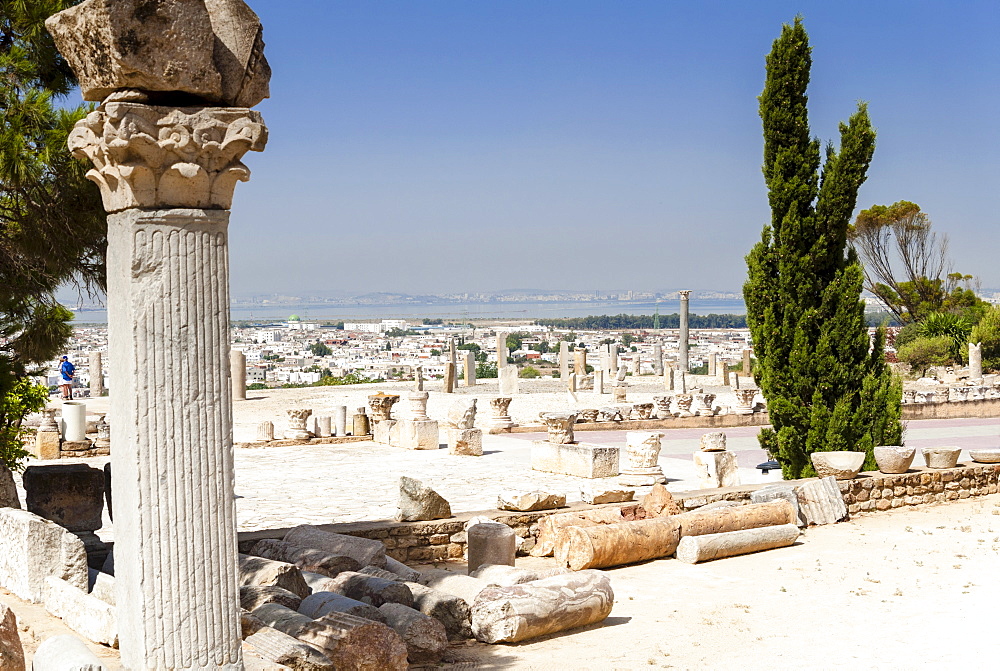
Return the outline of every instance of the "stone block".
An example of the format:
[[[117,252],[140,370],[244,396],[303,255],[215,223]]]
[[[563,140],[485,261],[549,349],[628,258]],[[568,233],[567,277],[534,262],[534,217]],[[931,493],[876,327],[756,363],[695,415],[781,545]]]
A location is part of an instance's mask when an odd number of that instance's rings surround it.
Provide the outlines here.
[[[118,632],[116,608],[59,578],[51,577],[45,578],[43,602],[46,609],[52,614],[62,619],[66,625],[94,642],[112,646],[117,646]]]
[[[60,435],[58,431],[37,431],[34,442],[29,444],[28,448],[32,455],[41,460],[55,460],[60,458]]]
[[[482,430],[473,428],[468,429],[452,428],[447,429],[447,438],[449,454],[464,456],[482,456],[483,452],[482,437]]]
[[[400,490],[398,502],[398,512],[396,517],[397,521],[421,521],[448,518],[452,516],[449,503],[434,490],[424,485],[418,480],[404,476],[400,480]]]
[[[741,485],[736,453],[724,451],[714,451],[710,452],[700,451],[693,454],[693,462],[698,472],[699,482],[702,488],[712,488],[736,486]]]
[[[578,443],[566,444],[556,444],[545,441],[532,441],[531,466],[533,470],[557,473],[591,479],[617,476],[619,472],[619,448]]]
[[[800,520],[808,524],[820,525],[834,523],[846,518],[848,514],[847,508],[844,501],[836,480],[832,475],[824,478],[811,480],[796,487],[796,494],[798,498]],[[888,509],[891,504],[892,491],[888,490],[876,503],[876,508],[880,510]]]
[[[539,491],[530,491],[504,490],[499,494],[497,506],[498,510],[521,511],[532,511],[553,509],[566,506],[566,495]]]
[[[492,523],[473,524],[467,531],[468,545],[468,572],[472,573],[482,565],[514,565],[517,546],[517,539],[514,530],[504,524]]]
[[[372,423],[372,429],[373,441],[380,444],[389,445],[391,444],[392,429],[398,421],[389,419]]]
[[[4,465],[0,463],[0,507],[15,508],[19,509],[21,508],[16,485],[13,478],[13,473]]]
[[[276,629],[265,626],[245,639],[245,645],[267,662],[302,671],[334,671],[335,667],[332,661],[312,646]]]
[[[759,490],[755,491],[751,494],[751,503],[764,503],[778,499],[784,499],[790,502],[794,507],[799,526],[804,527],[808,524],[802,515],[799,506],[798,498],[794,486],[782,484],[768,485]]]
[[[635,490],[629,489],[609,489],[587,488],[581,491],[581,500],[587,504],[596,505],[610,503],[626,502],[634,500]]]
[[[303,598],[311,593],[302,576],[300,569],[296,566],[290,563],[275,561],[259,557],[253,557],[240,554],[238,558],[238,582],[239,586],[250,585],[271,585],[283,588]]]
[[[389,442],[391,446],[414,450],[427,450],[440,448],[438,422],[433,420],[416,420],[404,419],[396,422],[389,432]]]
[[[39,646],[32,659],[32,671],[109,671],[81,640],[71,635],[59,635],[48,638]]]
[[[37,603],[43,602],[45,591],[45,578],[50,576],[63,579],[76,588],[86,591],[88,583],[88,570],[86,553],[83,542],[74,534],[54,523],[29,512],[10,508],[1,508],[0,513],[0,585],[23,599]]]
[[[26,507],[28,511],[50,520],[71,531],[94,531],[101,528],[104,503],[105,475],[102,470],[82,464],[58,464],[56,465],[30,466],[24,470],[23,483],[26,494]]]
[[[114,576],[96,570],[92,568],[88,570],[88,591],[90,595],[112,606],[116,606],[115,581]]]
[[[15,613],[4,604],[0,602],[0,668],[9,671],[25,671],[25,663],[24,654],[18,631],[17,619]]]

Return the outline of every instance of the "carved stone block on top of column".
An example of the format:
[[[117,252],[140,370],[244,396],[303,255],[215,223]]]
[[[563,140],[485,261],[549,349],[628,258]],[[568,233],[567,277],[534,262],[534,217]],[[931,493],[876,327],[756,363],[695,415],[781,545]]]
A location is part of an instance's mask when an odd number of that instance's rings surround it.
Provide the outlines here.
[[[312,414],[312,410],[300,408],[298,409],[290,409],[286,411],[288,416],[288,428],[284,434],[285,439],[304,440],[312,438],[313,434],[307,430],[307,423],[309,418]]]
[[[640,486],[651,485],[667,482],[658,463],[658,458],[661,448],[660,440],[664,434],[659,432],[627,432],[624,459],[625,463],[621,465],[619,481],[623,485]]]
[[[379,393],[368,396],[369,406],[371,410],[370,420],[375,423],[391,419],[392,406],[401,399],[399,395],[386,394],[380,391]]]
[[[548,413],[541,413],[540,417],[547,426],[548,434],[548,442],[555,444],[570,444],[575,442],[573,425],[576,423],[577,414],[568,412],[550,412]]]
[[[509,407],[512,401],[512,397],[500,397],[489,400],[493,415],[491,419],[491,427],[499,430],[510,429],[514,424],[509,413]]]

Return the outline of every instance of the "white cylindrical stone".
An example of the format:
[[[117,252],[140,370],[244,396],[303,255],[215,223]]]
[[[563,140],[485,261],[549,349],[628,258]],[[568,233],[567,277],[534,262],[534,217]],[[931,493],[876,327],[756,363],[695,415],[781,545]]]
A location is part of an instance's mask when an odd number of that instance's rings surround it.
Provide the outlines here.
[[[191,209],[147,210],[131,209],[108,215],[108,254],[109,352],[114,364],[111,401],[112,463],[115,480],[115,552],[119,635],[123,667],[174,669],[242,669],[239,608],[229,352],[228,211]]]
[[[758,528],[730,531],[721,533],[686,536],[681,539],[676,549],[676,559],[686,563],[695,563],[792,545],[801,533],[795,524],[784,524]]]
[[[246,400],[246,358],[244,353],[240,350],[230,350],[230,370],[232,385],[232,390],[233,400]]]
[[[316,416],[316,435],[321,438],[330,437],[332,434],[332,420],[331,416]]]
[[[90,393],[91,397],[99,397],[103,395],[104,389],[104,382],[102,356],[101,352],[90,352],[89,359]]]
[[[480,523],[469,527],[467,531],[468,553],[468,572],[472,573],[482,565],[505,565],[514,566],[517,543],[517,538],[513,529],[503,524],[497,523]]]
[[[679,334],[679,358],[678,362],[679,368],[683,373],[689,371],[689,300],[690,290],[679,291],[680,297]]]
[[[62,436],[63,440],[71,442],[81,442],[86,440],[86,403],[78,401],[67,401],[62,404]]]
[[[257,433],[257,441],[269,441],[274,440],[274,424],[270,421],[265,421],[258,424]]]
[[[334,406],[333,411],[333,422],[335,434],[337,436],[347,436],[347,406]]]

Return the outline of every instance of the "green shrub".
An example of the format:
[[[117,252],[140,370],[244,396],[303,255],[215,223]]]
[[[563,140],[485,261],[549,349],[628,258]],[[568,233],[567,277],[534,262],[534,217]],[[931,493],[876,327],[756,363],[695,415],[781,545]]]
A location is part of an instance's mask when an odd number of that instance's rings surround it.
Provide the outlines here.
[[[984,370],[1000,370],[1000,307],[995,306],[987,310],[978,323],[971,331],[970,342],[981,343],[982,347],[982,361]]]
[[[541,376],[541,372],[537,369],[531,366],[526,366],[519,371],[519,377],[526,379],[532,379],[537,378]]]
[[[910,365],[913,371],[919,371],[922,377],[931,366],[946,365],[952,361],[952,354],[953,342],[952,338],[946,335],[928,337],[919,337],[897,349],[897,358]]]
[[[25,438],[30,434],[27,429],[22,428],[23,419],[31,412],[36,412],[44,408],[48,397],[47,387],[32,383],[29,377],[22,377],[15,380],[7,394],[0,398],[0,463],[13,471],[23,470],[25,461],[31,454],[24,449]]]

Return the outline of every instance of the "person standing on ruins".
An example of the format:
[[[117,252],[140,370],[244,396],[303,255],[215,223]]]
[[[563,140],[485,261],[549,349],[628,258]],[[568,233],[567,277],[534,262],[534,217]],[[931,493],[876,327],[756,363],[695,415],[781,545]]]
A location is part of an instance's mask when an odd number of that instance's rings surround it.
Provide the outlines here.
[[[61,380],[60,385],[62,389],[62,400],[72,400],[72,392],[71,388],[75,374],[75,366],[69,361],[68,356],[64,355],[61,358],[60,370]]]

